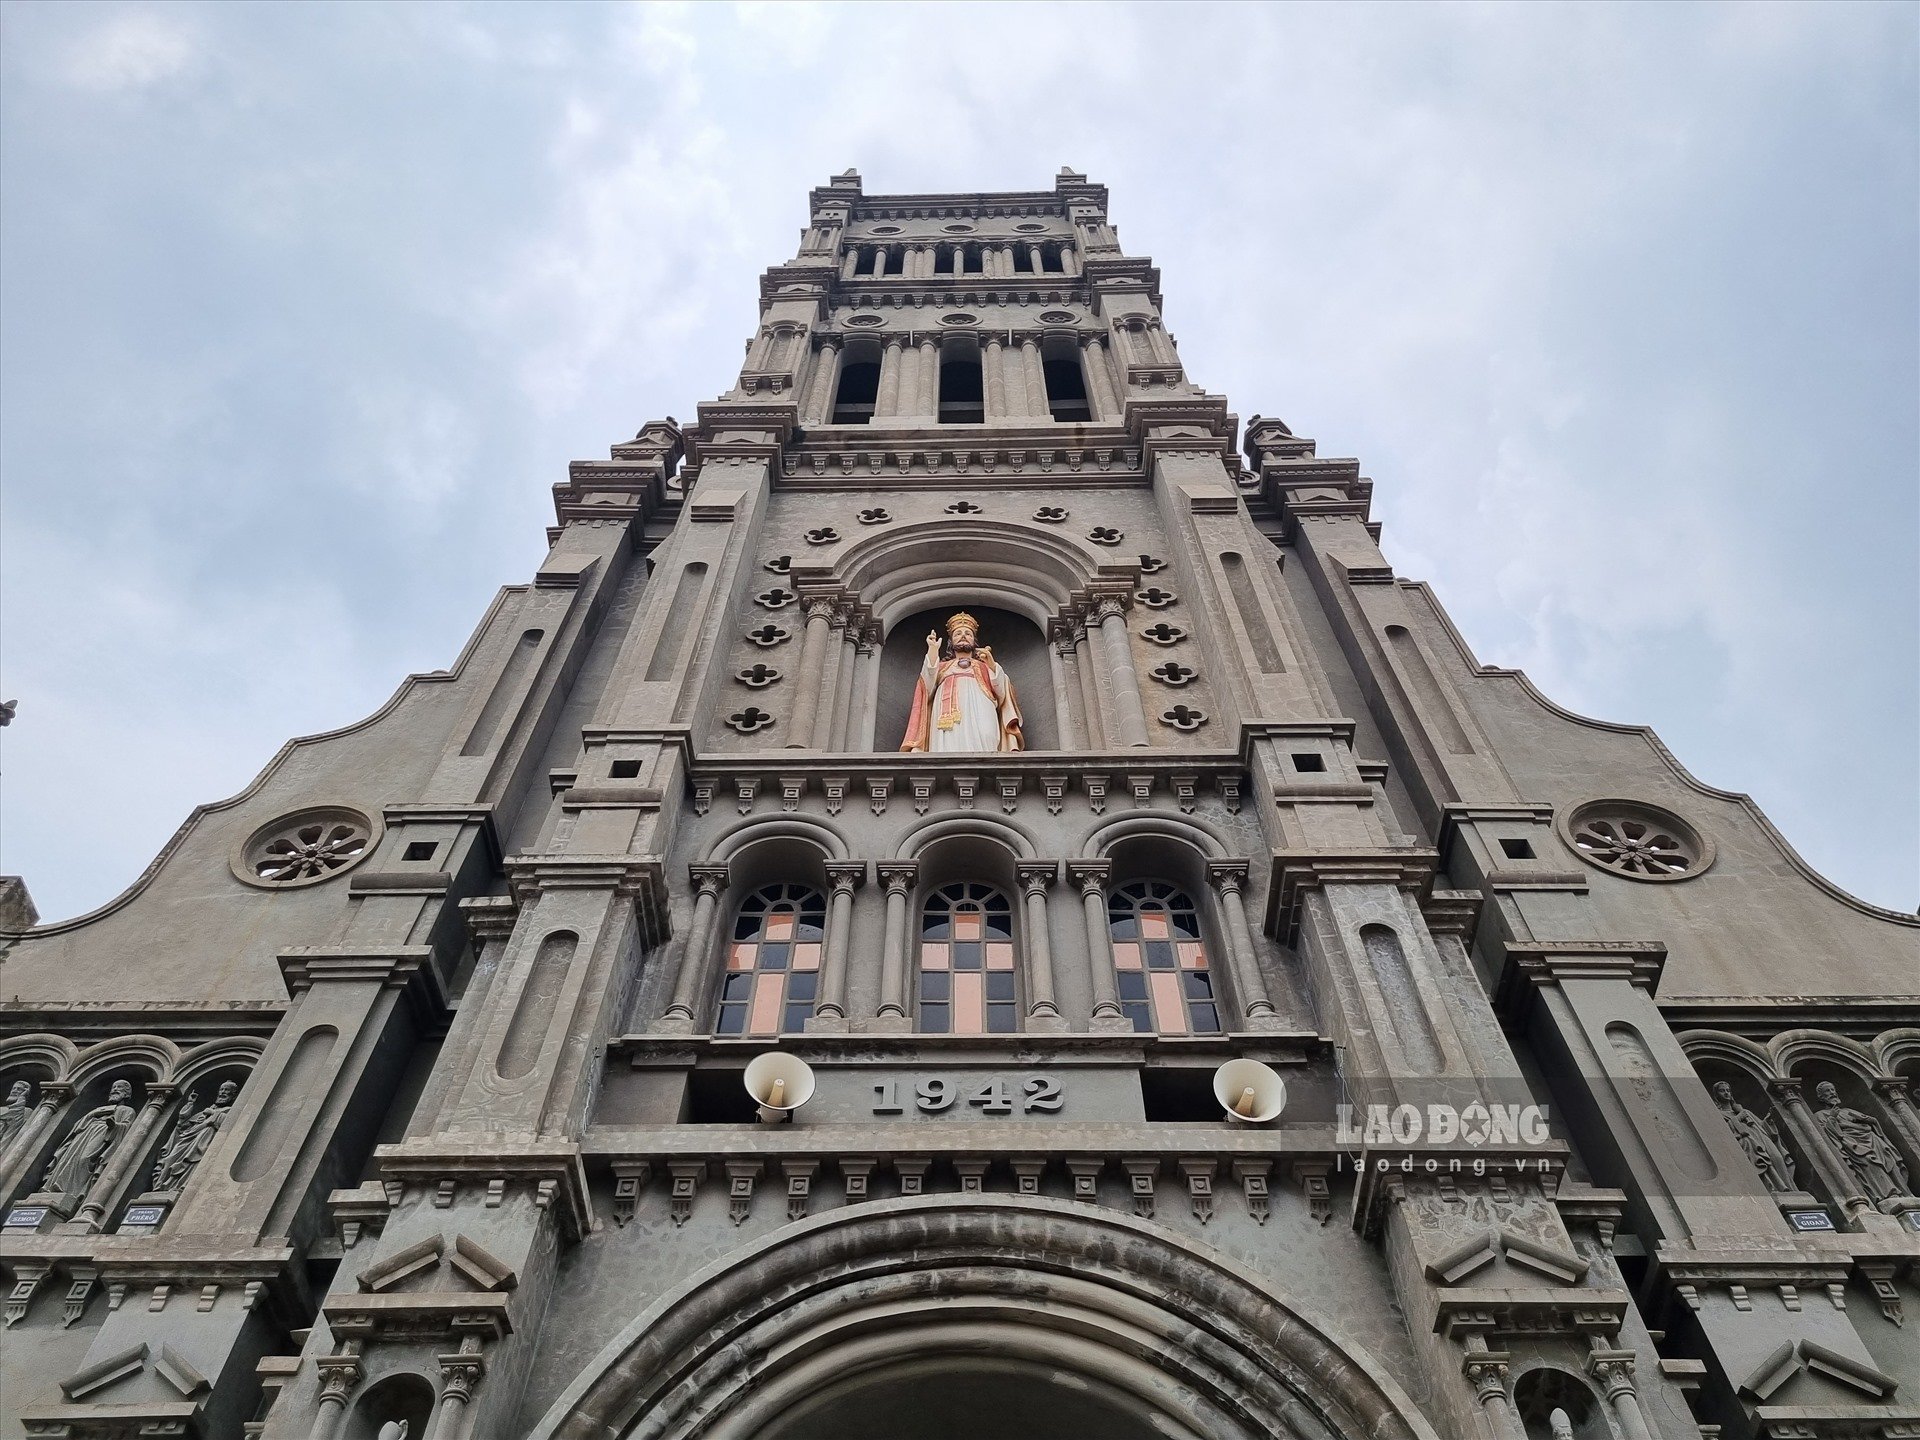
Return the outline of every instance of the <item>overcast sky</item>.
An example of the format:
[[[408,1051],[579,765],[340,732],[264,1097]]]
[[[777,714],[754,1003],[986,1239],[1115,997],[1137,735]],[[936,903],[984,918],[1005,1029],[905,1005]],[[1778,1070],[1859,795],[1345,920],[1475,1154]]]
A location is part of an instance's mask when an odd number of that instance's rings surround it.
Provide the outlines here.
[[[1109,185],[1122,245],[1162,266],[1168,322],[1194,381],[1364,464],[1398,573],[1431,580],[1483,662],[1523,667],[1552,698],[1584,715],[1651,724],[1702,781],[1752,793],[1813,864],[1865,899],[1908,910],[1920,899],[1920,377],[1915,5],[1095,6],[132,5],[7,3],[0,21],[0,577],[6,678],[4,868],[25,874],[45,919],[89,909],[129,884],[194,804],[241,789],[286,738],[360,719],[409,672],[448,665],[499,585],[531,576],[564,466],[727,388],[753,327],[757,272],[794,253],[808,188],[853,165],[873,192],[1047,188],[1062,163]]]

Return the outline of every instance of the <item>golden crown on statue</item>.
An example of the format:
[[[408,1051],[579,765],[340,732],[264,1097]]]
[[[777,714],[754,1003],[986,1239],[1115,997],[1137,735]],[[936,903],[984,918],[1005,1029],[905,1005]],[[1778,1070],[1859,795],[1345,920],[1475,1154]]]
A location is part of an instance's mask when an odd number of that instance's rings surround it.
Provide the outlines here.
[[[964,627],[978,635],[979,627],[977,620],[972,615],[962,611],[949,616],[945,625],[948,636],[951,637],[957,629]]]

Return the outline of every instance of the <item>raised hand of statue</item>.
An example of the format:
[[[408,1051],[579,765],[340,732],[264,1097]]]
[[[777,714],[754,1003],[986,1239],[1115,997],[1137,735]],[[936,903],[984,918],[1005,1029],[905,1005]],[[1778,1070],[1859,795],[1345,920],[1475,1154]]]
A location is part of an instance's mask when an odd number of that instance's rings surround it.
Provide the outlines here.
[[[940,645],[940,639],[937,631],[930,630],[927,639],[927,649],[929,653],[937,653]]]

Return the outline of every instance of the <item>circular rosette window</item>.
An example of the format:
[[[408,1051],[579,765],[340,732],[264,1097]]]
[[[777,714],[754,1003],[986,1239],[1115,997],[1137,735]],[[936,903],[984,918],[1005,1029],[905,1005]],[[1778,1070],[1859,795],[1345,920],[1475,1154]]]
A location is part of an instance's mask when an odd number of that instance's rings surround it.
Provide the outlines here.
[[[1558,822],[1562,840],[1582,859],[1597,868],[1634,880],[1664,882],[1688,879],[1705,871],[1714,861],[1714,848],[1710,839],[1673,812],[1639,802],[1606,798],[1587,802],[1563,813]]]
[[[358,810],[338,805],[305,809],[282,816],[257,829],[235,853],[231,862],[235,874],[247,883],[267,888],[294,888],[323,882],[354,867],[371,854],[379,836],[379,823]]]

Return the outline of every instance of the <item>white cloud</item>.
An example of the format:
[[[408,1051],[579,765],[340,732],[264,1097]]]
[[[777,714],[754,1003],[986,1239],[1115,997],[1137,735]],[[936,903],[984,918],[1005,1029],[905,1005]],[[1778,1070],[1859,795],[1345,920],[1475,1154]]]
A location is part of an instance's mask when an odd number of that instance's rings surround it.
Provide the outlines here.
[[[200,57],[194,38],[177,17],[146,9],[119,12],[77,38],[68,51],[65,77],[78,88],[102,93],[143,91],[187,73]]]

